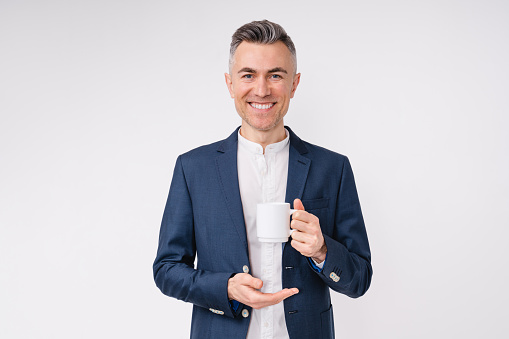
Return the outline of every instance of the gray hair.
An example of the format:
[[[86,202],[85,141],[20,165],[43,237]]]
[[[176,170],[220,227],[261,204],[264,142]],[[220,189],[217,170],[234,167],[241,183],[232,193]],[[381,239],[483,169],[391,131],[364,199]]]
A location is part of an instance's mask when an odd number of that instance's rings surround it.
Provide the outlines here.
[[[230,71],[233,64],[234,55],[240,43],[244,41],[253,43],[264,44],[272,44],[280,41],[284,43],[291,53],[295,68],[296,73],[297,66],[296,49],[290,37],[280,25],[266,20],[261,21],[254,21],[244,25],[237,29],[233,35],[230,47],[229,64]]]

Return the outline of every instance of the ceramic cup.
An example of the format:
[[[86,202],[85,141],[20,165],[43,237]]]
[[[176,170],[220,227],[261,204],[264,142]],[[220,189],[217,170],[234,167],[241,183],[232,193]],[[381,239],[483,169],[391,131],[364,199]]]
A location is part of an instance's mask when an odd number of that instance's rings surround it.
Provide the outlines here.
[[[257,235],[260,242],[287,242],[293,231],[290,228],[290,216],[296,210],[290,209],[290,203],[279,203],[273,202],[271,203],[267,203],[257,204]]]

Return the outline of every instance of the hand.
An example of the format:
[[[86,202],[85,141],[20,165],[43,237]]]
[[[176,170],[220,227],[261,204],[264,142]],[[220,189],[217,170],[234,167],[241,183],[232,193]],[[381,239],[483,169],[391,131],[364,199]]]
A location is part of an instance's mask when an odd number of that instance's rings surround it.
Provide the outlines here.
[[[239,273],[228,280],[228,298],[238,301],[243,304],[253,307],[254,309],[258,309],[276,304],[293,295],[299,293],[298,288],[287,288],[275,293],[263,293],[258,290],[263,286],[262,280],[255,278],[249,274],[245,273]]]
[[[311,258],[318,263],[325,261],[327,250],[322,232],[320,227],[319,220],[316,216],[305,211],[302,203],[300,199],[294,199],[294,208],[299,211],[293,212],[291,226],[294,230],[292,237],[291,246],[301,253],[303,255]]]

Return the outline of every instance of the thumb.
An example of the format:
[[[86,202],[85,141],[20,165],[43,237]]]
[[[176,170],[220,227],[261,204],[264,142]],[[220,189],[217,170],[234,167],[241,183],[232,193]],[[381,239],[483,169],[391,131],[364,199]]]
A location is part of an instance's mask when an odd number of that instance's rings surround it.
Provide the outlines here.
[[[254,288],[255,289],[261,289],[263,285],[263,281],[257,278],[254,278],[254,277],[249,281],[248,285]]]
[[[304,206],[303,205],[301,200],[299,199],[295,199],[294,202],[294,209],[297,210],[305,210]]]

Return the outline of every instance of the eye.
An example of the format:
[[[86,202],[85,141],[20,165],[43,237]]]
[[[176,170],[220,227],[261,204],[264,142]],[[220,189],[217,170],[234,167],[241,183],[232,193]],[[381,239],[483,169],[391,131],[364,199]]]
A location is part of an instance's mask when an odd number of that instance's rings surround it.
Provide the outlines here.
[[[282,76],[277,74],[272,74],[271,77],[271,79],[282,79]]]
[[[253,75],[251,74],[246,74],[242,76],[242,78],[247,79],[252,79],[253,77]]]

